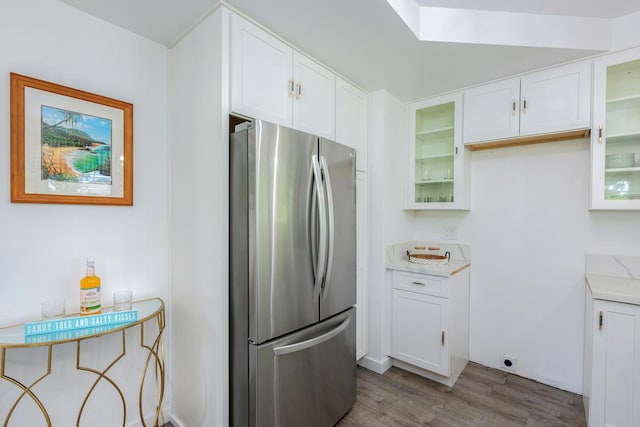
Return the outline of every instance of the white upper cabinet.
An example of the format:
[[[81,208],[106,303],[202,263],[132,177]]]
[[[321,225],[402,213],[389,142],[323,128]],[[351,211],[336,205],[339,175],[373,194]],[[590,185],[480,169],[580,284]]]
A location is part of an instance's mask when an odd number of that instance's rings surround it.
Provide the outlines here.
[[[520,135],[530,135],[556,132],[574,129],[590,128],[591,82],[591,63],[585,62],[545,70],[522,77],[521,82],[520,119]]]
[[[414,103],[409,105],[409,122],[408,167],[407,209],[417,210],[424,209],[469,209],[470,169],[470,153],[462,146],[460,133],[462,118],[462,93],[437,97]]]
[[[602,57],[595,61],[594,76],[594,126],[591,143],[591,209],[640,209],[640,48]]]
[[[302,131],[320,135],[331,139],[335,139],[335,75],[314,61],[297,52],[294,52],[294,72],[295,92],[293,106],[293,127]]]
[[[231,23],[231,54],[230,68],[231,90],[231,112],[258,119],[262,119],[331,139],[335,138],[335,75],[314,61],[295,51],[285,43],[236,14],[232,14]]]
[[[463,130],[465,143],[501,139],[519,136],[519,113],[518,109],[520,93],[520,79],[510,79],[467,90],[464,94],[464,123]]]
[[[262,119],[278,124],[291,127],[293,114],[292,91],[293,49],[284,43],[239,16],[232,14],[231,59],[231,111],[250,117]]]
[[[351,147],[356,149],[356,169],[360,171],[367,171],[367,149],[368,127],[368,98],[367,94],[339,77],[336,77],[336,109],[335,126],[336,132],[335,137],[337,142]]]
[[[522,77],[502,81],[470,89],[464,92],[464,143],[469,144],[517,138],[527,138],[531,136],[584,130],[590,128],[590,110],[591,66],[589,62],[571,64],[530,74]],[[472,148],[482,148],[479,144]]]

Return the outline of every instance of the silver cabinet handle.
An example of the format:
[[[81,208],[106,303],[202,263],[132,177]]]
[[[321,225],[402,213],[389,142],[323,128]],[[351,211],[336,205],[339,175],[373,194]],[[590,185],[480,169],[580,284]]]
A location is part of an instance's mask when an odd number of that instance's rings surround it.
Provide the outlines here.
[[[294,94],[294,81],[293,79],[289,79],[289,96],[293,96]]]
[[[526,96],[523,100],[523,113],[525,113],[526,115],[527,109],[527,103]]]
[[[516,116],[516,99],[513,99],[512,102],[512,115]]]
[[[334,208],[332,188],[329,169],[324,156],[320,156],[321,169],[324,177],[327,205],[328,239],[328,248],[327,263],[325,275],[323,294],[323,298],[326,298],[327,294],[328,286],[331,276],[334,252],[334,243],[335,225]]]
[[[445,331],[442,331],[441,338],[441,345],[444,346],[445,344]]]
[[[598,140],[601,144],[602,143],[603,133],[603,127],[601,124],[599,127]]]
[[[298,81],[297,85],[295,86],[297,87],[296,94],[296,99],[300,99],[302,93],[301,88],[301,81]]]
[[[602,309],[599,313],[599,330],[602,330],[603,326],[603,313]]]
[[[338,327],[324,334],[314,338],[297,343],[273,348],[274,355],[278,356],[300,351],[313,347],[325,342],[338,335],[348,327],[350,323],[351,317],[349,317],[341,323]]]
[[[418,285],[425,286],[427,285],[425,283],[413,281],[413,282],[410,283],[413,284]]]
[[[322,179],[322,174],[317,155],[312,155],[312,165],[318,203],[319,230],[319,237],[317,265],[315,269],[316,273],[313,296],[315,300],[319,295],[322,285],[322,281],[325,275],[325,270],[327,250],[327,219],[326,215],[327,211],[325,204],[325,194]]]

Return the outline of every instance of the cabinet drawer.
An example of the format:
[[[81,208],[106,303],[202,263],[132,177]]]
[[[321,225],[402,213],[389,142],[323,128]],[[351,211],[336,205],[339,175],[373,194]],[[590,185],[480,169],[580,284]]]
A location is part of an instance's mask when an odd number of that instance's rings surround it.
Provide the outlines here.
[[[393,288],[419,293],[443,297],[448,298],[449,295],[448,282],[446,278],[437,278],[436,276],[432,276],[421,274],[410,273],[401,271],[393,271]]]

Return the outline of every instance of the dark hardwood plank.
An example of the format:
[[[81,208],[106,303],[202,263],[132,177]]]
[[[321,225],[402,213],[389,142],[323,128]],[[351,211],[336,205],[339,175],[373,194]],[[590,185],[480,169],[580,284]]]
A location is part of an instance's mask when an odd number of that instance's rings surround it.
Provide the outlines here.
[[[551,426],[580,427],[586,426],[581,396],[514,375],[469,362],[453,389],[395,367],[380,375],[358,366],[357,402],[339,423],[339,427],[441,426],[445,427],[510,427],[514,426],[545,427]]]

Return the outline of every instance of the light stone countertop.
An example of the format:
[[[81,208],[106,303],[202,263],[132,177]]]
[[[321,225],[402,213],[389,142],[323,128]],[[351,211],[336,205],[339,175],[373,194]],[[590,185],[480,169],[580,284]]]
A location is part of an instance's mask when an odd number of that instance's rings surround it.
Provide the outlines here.
[[[385,267],[386,269],[403,271],[413,273],[431,275],[445,277],[449,277],[461,271],[470,266],[470,249],[469,245],[465,244],[446,242],[436,242],[412,241],[389,245],[386,248],[386,258]],[[435,247],[439,248],[438,254],[443,254],[448,250],[450,253],[450,260],[448,264],[444,265],[428,265],[413,263],[409,262],[406,255],[407,250],[411,250],[414,246]]]
[[[627,278],[595,274],[587,274],[586,277],[587,284],[591,290],[594,299],[604,300],[629,304],[640,305],[640,280]]]

